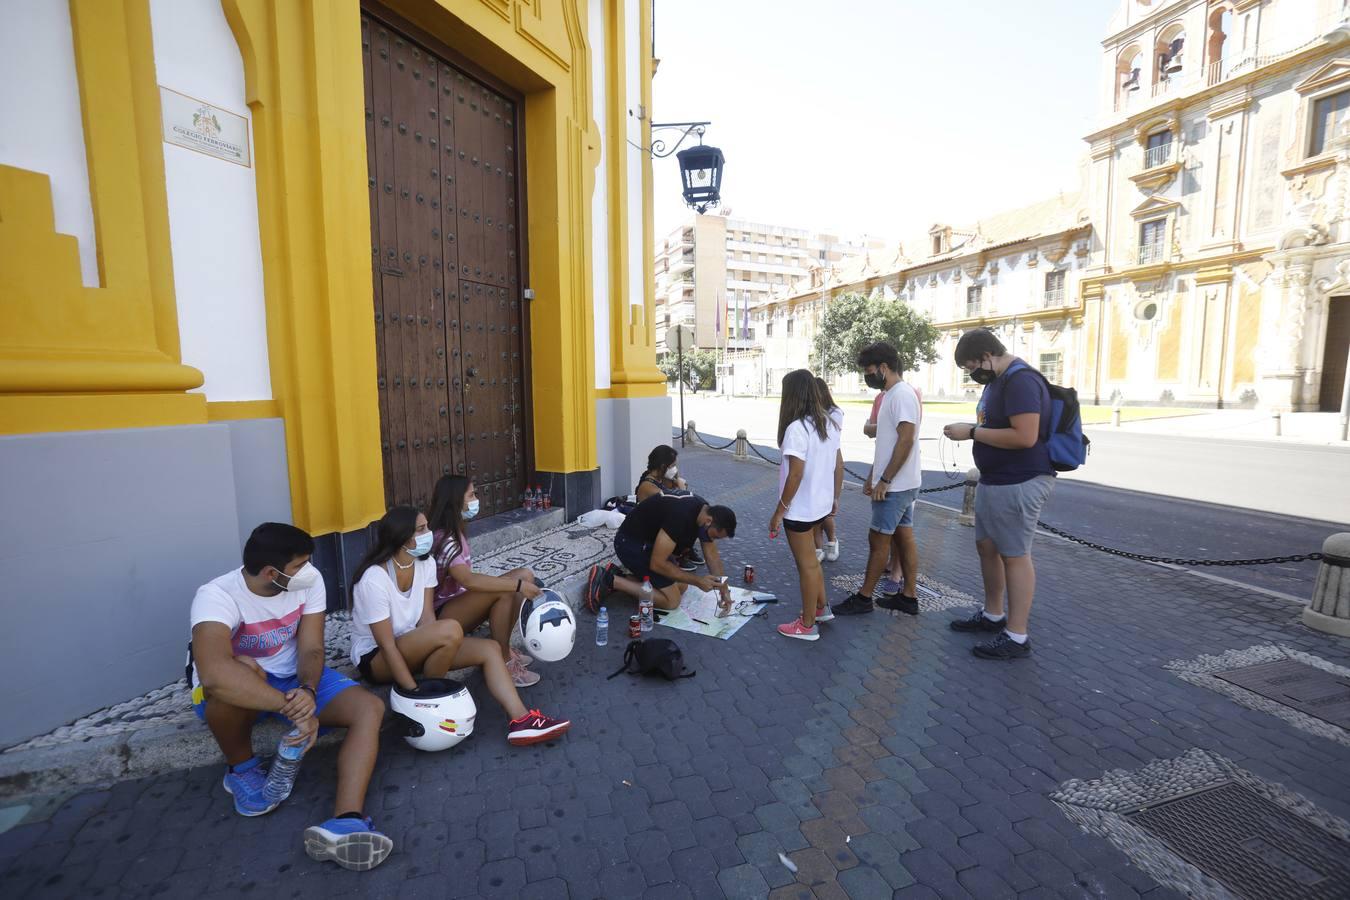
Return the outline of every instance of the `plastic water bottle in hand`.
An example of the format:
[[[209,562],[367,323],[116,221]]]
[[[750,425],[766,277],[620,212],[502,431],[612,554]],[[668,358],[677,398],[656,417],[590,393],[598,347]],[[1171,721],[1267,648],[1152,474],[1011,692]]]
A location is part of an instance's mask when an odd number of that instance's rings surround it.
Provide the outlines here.
[[[608,641],[608,627],[609,621],[606,607],[602,606],[597,616],[596,627],[596,646],[606,646]]]
[[[639,611],[640,631],[645,632],[652,631],[654,624],[654,596],[649,577],[644,577],[644,581],[641,591],[642,596],[639,601]]]
[[[279,743],[263,791],[265,800],[270,804],[280,803],[288,798],[293,788],[301,763],[305,748],[303,743],[293,744],[289,742],[299,737],[301,733],[298,728],[294,728],[284,736]]]

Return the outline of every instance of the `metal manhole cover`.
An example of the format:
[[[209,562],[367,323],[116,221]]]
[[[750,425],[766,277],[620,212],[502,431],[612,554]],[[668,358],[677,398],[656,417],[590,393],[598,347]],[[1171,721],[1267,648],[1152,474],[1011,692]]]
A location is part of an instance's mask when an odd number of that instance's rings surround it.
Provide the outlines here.
[[[1350,679],[1294,660],[1287,659],[1213,673],[1216,677],[1237,686],[1344,729],[1350,729]]]
[[[1254,900],[1329,900],[1350,896],[1350,842],[1344,841],[1240,784],[1230,782],[1126,815],[1132,823],[1149,831],[1181,857],[1237,895]]]

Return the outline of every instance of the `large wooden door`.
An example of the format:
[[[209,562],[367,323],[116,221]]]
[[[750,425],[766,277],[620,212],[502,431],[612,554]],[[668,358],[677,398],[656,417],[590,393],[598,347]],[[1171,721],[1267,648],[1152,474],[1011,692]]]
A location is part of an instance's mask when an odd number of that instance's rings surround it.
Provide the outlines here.
[[[456,471],[474,479],[485,516],[516,506],[526,478],[526,399],[522,361],[525,339],[520,287],[521,239],[517,177],[517,103],[446,59],[449,55],[365,12],[362,17],[374,306],[386,503],[426,506],[439,476]]]
[[[1339,410],[1345,381],[1350,374],[1347,370],[1347,357],[1350,352],[1350,297],[1333,297],[1329,303],[1327,330],[1322,367],[1322,375],[1319,394],[1319,407],[1321,411],[1333,412]]]

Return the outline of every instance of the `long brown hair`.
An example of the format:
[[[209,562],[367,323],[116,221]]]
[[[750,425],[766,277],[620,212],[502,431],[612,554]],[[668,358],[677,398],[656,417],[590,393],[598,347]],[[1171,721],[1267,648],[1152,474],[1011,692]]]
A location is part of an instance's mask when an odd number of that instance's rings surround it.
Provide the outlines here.
[[[415,507],[403,505],[393,507],[379,520],[376,530],[376,538],[358,564],[351,578],[351,589],[354,595],[355,586],[367,569],[382,565],[395,556],[416,533],[416,520],[420,513]]]
[[[809,428],[814,429],[822,440],[828,439],[828,414],[822,403],[821,395],[814,375],[807,369],[796,369],[783,377],[777,438],[778,446],[782,446],[786,430],[795,421],[804,420]]]
[[[827,412],[839,408],[837,404],[834,400],[826,382],[823,378],[816,376],[815,381],[818,391],[819,389],[821,402],[823,407]]]
[[[464,530],[463,510],[465,498],[472,482],[465,476],[450,474],[441,477],[435,485],[431,505],[427,515],[429,527],[437,535],[430,555],[432,559],[439,560],[445,547],[452,543],[458,545],[461,541]]]

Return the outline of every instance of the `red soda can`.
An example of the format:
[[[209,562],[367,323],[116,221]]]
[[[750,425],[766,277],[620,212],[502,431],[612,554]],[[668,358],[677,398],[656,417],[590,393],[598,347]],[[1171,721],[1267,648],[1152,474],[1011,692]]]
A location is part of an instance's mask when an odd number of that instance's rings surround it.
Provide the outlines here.
[[[753,584],[755,580],[755,570],[753,565],[746,564],[744,568],[743,579],[746,584]]]
[[[629,620],[629,637],[632,639],[639,639],[641,636],[641,621],[639,615],[632,615]]]

